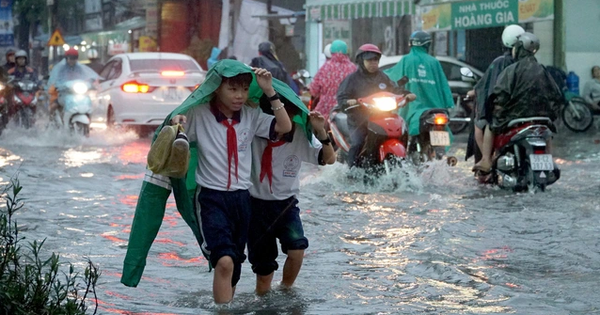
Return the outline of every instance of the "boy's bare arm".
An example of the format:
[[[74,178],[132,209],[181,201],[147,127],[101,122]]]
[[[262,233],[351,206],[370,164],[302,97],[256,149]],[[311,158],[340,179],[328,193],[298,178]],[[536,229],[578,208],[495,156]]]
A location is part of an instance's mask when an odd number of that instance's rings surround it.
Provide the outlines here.
[[[309,120],[313,129],[313,131],[318,140],[323,142],[322,154],[323,161],[327,164],[334,164],[336,160],[336,154],[334,150],[325,128],[325,118],[319,112],[313,111],[309,113]]]
[[[272,110],[276,119],[275,132],[283,134],[289,132],[292,128],[292,124],[285,109],[283,103],[279,99],[275,99],[270,101]],[[253,68],[256,75],[256,79],[259,86],[263,91],[267,97],[272,98],[276,93],[272,85],[272,76],[270,72],[265,69],[259,68]]]

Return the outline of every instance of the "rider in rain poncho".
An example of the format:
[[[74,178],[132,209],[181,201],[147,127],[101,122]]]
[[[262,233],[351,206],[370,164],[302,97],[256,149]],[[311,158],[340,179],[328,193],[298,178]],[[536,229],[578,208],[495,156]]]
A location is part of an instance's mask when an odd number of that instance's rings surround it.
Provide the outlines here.
[[[492,109],[487,112],[490,123],[485,131],[482,152],[482,160],[474,166],[473,171],[478,172],[484,175],[490,172],[492,164],[492,157],[495,134],[503,132],[511,120],[521,118],[541,116],[548,117],[552,120],[556,119],[557,108],[563,101],[562,93],[543,65],[539,64],[534,56],[541,46],[539,40],[534,34],[526,32],[519,36],[513,48],[513,56],[516,62],[505,69],[498,77],[492,93],[486,101],[486,107]]]
[[[135,287],[139,283],[146,264],[146,258],[153,242],[160,228],[165,212],[166,203],[172,189],[178,210],[184,220],[192,230],[199,245],[203,243],[203,238],[200,232],[198,219],[193,199],[197,184],[195,178],[197,166],[198,154],[197,144],[191,141],[190,146],[191,157],[186,178],[170,178],[147,171],[140,193],[130,234],[126,257],[125,257],[121,281],[124,285]],[[213,97],[214,93],[221,84],[223,77],[232,77],[245,73],[253,73],[251,68],[238,61],[226,59],[218,62],[210,69],[203,84],[197,89],[178,107],[166,118],[162,125],[157,128],[153,142],[164,126],[170,125],[171,118],[177,115],[184,114],[196,106],[206,106]],[[283,82],[273,79],[273,87],[280,97],[288,100],[300,108],[302,113],[294,117],[293,121],[302,126],[308,135],[312,132],[307,124],[308,110],[294,92]],[[248,102],[257,103],[263,93],[254,78],[249,88]]]
[[[389,76],[392,81],[396,82],[404,76],[408,77],[409,81],[406,85],[406,89],[414,93],[417,97],[415,101],[400,109],[399,114],[404,118],[408,125],[410,136],[415,136],[419,134],[419,120],[422,113],[430,109],[445,108],[452,108],[454,104],[451,91],[446,77],[438,60],[427,53],[431,42],[431,37],[428,33],[421,31],[416,31],[411,35],[410,42],[411,50],[409,54],[405,56],[393,67],[384,71]]]
[[[78,51],[72,48],[65,53],[65,58],[54,66],[50,74],[48,84],[48,91],[50,95],[50,111],[52,112],[57,108],[63,106],[57,102],[58,96],[58,90],[62,84],[72,80],[95,81],[100,78],[96,72],[87,66],[78,63]]]

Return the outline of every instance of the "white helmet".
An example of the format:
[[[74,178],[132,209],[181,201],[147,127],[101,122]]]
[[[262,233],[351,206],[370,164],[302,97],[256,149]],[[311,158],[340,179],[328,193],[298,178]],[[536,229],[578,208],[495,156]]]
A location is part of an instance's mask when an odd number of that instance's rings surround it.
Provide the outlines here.
[[[504,30],[502,34],[502,41],[504,46],[508,48],[512,48],[516,42],[519,35],[523,34],[525,31],[522,27],[516,24],[512,24],[514,25],[508,25]]]
[[[331,44],[327,44],[324,49],[323,52],[326,57],[326,58],[330,58],[332,57],[331,50]]]
[[[87,55],[88,59],[98,59],[98,51],[96,49],[92,48],[87,51]]]

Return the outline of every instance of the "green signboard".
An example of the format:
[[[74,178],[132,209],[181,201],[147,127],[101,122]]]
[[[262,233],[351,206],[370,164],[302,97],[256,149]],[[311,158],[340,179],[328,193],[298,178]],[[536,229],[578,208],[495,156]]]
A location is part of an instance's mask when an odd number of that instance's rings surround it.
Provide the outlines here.
[[[513,0],[481,0],[479,1],[474,1],[455,3],[452,4],[451,19],[451,25],[452,29],[467,29],[482,28],[500,26],[508,24],[513,24],[518,22],[518,2]]]
[[[545,20],[549,20],[554,18],[554,0],[472,0],[423,6],[421,12],[422,26],[423,30],[430,31],[483,28],[500,26],[519,23],[533,22]]]

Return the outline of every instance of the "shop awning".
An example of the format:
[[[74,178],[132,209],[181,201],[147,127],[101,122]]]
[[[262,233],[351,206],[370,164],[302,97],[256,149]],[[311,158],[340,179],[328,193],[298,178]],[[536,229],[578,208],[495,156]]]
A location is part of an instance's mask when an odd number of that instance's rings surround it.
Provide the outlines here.
[[[373,0],[369,1],[363,0],[341,0],[337,1],[329,0],[307,0],[306,6],[308,20],[342,20],[364,18],[388,17],[399,16],[410,14],[414,14],[415,10],[415,6],[412,0]]]

